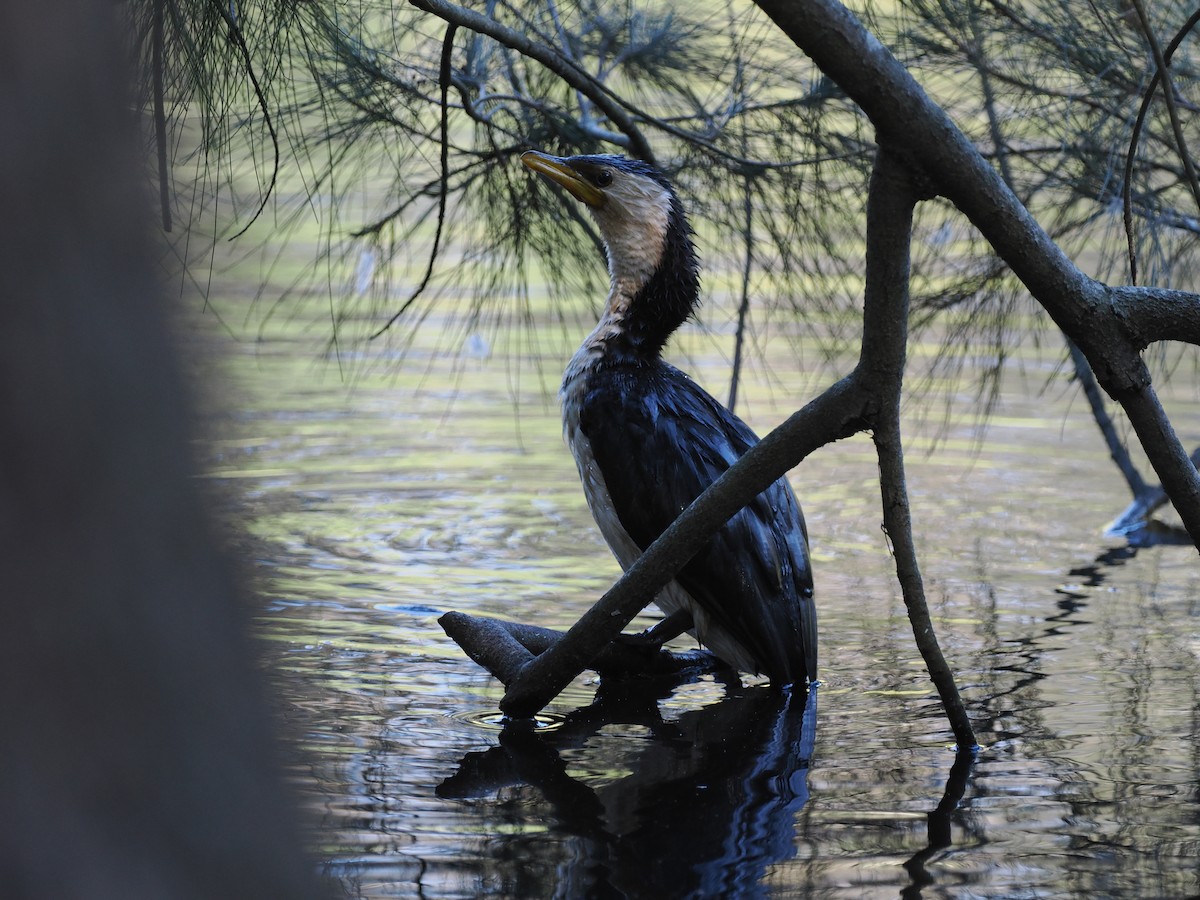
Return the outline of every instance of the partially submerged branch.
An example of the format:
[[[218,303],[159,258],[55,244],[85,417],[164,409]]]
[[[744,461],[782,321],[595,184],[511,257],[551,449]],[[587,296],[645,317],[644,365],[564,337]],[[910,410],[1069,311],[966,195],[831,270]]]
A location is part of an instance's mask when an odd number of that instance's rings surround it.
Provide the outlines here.
[[[884,529],[892,543],[897,575],[915,641],[940,697],[960,750],[975,749],[976,739],[951,670],[941,650],[927,605],[912,531],[900,429],[900,411],[906,353],[913,212],[919,198],[913,175],[885,150],[878,151],[869,191],[867,227],[867,247],[862,362],[871,364],[876,374],[872,382],[880,397],[872,431],[878,457]]]
[[[444,631],[467,652],[470,657],[507,685],[533,657],[550,649],[563,638],[564,633],[553,629],[485,617],[474,616],[452,611],[443,615],[438,620]],[[674,652],[630,642],[614,641],[601,648],[586,667],[605,677],[617,677],[676,675],[686,672],[701,674],[726,668],[717,657],[705,650]]]

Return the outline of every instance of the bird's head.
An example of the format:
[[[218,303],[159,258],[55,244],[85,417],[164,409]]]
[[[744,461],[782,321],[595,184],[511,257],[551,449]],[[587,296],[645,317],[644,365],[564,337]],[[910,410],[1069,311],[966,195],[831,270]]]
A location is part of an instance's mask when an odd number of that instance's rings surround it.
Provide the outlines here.
[[[655,168],[643,162],[613,155],[588,155],[563,158],[528,150],[520,158],[524,165],[562,187],[587,207],[597,223],[607,248],[614,288],[632,298],[652,287],[656,278],[672,279],[691,292],[685,317],[695,300],[696,261],[689,235],[690,231],[681,206],[668,180]]]

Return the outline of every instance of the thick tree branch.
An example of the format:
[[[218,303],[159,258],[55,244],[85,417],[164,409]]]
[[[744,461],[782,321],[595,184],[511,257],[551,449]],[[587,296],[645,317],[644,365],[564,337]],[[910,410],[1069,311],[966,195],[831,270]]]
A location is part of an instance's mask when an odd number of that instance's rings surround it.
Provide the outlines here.
[[[555,629],[450,611],[437,620],[447,634],[468,652],[472,658],[503,682],[508,683],[533,656],[544,652],[561,640],[564,633]],[[649,676],[712,672],[727,668],[715,655],[704,649],[677,653],[658,647],[614,641],[603,647],[587,666],[605,677]]]
[[[441,615],[438,621],[447,635],[462,647],[470,658],[504,683],[508,684],[517,677],[523,667],[531,661],[537,651],[532,651],[507,629],[506,623],[492,618],[476,617],[454,611]]]
[[[1146,286],[1114,286],[1106,290],[1107,314],[1122,322],[1127,331],[1128,339],[1132,347],[1139,352],[1155,342],[1176,340],[1200,346],[1200,306],[1196,293]]]
[[[1194,340],[1200,321],[1200,296],[1174,292],[1153,292],[1156,305],[1121,302],[1133,288],[1111,289],[1086,276],[1065,255],[941,107],[932,102],[905,67],[836,0],[755,0],[804,53],[844,89],[874,123],[880,143],[927,177],[968,217],[1068,337],[1079,345],[1104,389],[1123,406],[1162,483],[1194,541],[1200,548],[1200,476],[1176,437],[1153,390],[1149,373],[1139,354],[1149,337]],[[1169,331],[1167,322],[1180,328]]]

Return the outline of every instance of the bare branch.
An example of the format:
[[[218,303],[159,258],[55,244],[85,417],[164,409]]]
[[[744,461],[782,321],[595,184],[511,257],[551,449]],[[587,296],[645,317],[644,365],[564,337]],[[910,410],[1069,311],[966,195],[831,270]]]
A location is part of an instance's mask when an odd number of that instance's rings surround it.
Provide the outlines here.
[[[452,22],[447,26],[443,42],[439,73],[441,90],[439,146],[440,150],[440,171],[436,230],[427,261],[427,265],[423,278],[407,299],[371,337],[377,338],[389,329],[412,305],[424,292],[432,277],[441,246],[449,188],[449,167],[448,94],[451,81],[451,59],[454,39],[458,26]]]
[[[279,138],[274,121],[272,108],[257,74],[253,58],[240,27],[229,10],[225,8],[219,0],[212,0],[212,6],[227,25],[230,41],[237,47],[244,61],[246,77],[249,79],[271,140],[274,156],[271,174],[268,185],[263,189],[260,204],[243,227],[228,239],[233,240],[245,233],[263,212],[273,193],[279,175],[281,158]]]
[[[1197,314],[1188,328],[1174,334],[1159,333],[1157,327],[1165,322],[1141,309],[1136,330],[1121,314],[1132,311],[1126,303],[1117,311],[1112,300],[1120,294],[1085,276],[1042,228],[941,107],[933,103],[901,63],[836,0],[809,0],[798,4],[777,0],[757,0],[759,6],[828,74],[840,84],[875,124],[880,143],[925,174],[973,223],[1063,331],[1081,347],[1101,384],[1125,409],[1157,473],[1196,544],[1200,548],[1200,477],[1173,432],[1153,389],[1150,374],[1140,356],[1144,338],[1157,336],[1200,343]],[[1186,297],[1189,310],[1200,310],[1200,297],[1172,292],[1160,298],[1167,313],[1176,313]],[[1180,316],[1172,315],[1171,324],[1179,324]]]
[[[515,718],[530,718],[562,690],[662,589],[722,524],[780,476],[818,447],[861,430],[872,398],[853,375],[836,383],[771,432],[695,500],[555,645],[529,662],[509,685],[499,707]]]
[[[1175,51],[1185,38],[1200,22],[1200,10],[1197,10],[1177,33],[1161,56],[1164,65],[1153,75],[1143,97],[1130,137],[1130,142],[1126,157],[1122,190],[1124,222],[1128,249],[1128,256],[1131,282],[1137,284],[1137,262],[1134,242],[1131,199],[1134,161],[1147,114],[1158,82]]]
[[[1129,0],[1136,12],[1142,30],[1156,65],[1178,153],[1186,174],[1187,180],[1199,210],[1200,208],[1200,186],[1183,132],[1176,101],[1175,90],[1169,67],[1169,61],[1163,51],[1141,0]]]
[[[906,351],[913,211],[919,196],[911,174],[884,149],[878,152],[869,190],[863,351],[860,367],[870,366],[879,403],[872,430],[879,463],[884,528],[892,543],[897,573],[914,638],[942,702],[960,750],[975,749],[976,740],[952,672],[943,655],[930,616],[913,539],[900,430],[900,411]]]
[[[547,651],[563,638],[564,633],[554,629],[449,611],[437,620],[447,634],[466,651],[470,657],[507,685],[533,656]],[[587,666],[607,678],[620,678],[714,672],[728,667],[706,649],[675,653],[662,648],[615,640],[604,646]]]

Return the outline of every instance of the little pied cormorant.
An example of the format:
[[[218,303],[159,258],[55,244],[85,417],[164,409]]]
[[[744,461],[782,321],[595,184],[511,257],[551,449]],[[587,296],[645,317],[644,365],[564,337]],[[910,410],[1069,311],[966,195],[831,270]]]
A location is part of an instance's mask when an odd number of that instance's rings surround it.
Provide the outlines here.
[[[682,205],[664,176],[648,164],[616,156],[598,155],[558,158],[530,150],[521,156],[523,164],[561,186],[591,211],[606,246],[612,284],[601,320],[568,363],[561,389],[565,436],[575,457],[589,505],[601,532],[624,570],[628,568],[683,510],[759,439],[745,423],[660,355],[669,337],[693,312],[699,301],[698,262]],[[655,599],[667,617],[648,634],[657,643],[688,630],[725,662],[742,671],[766,674],[775,685],[803,684],[816,678],[816,620],[806,527],[791,485],[782,477],[731,518]]]

